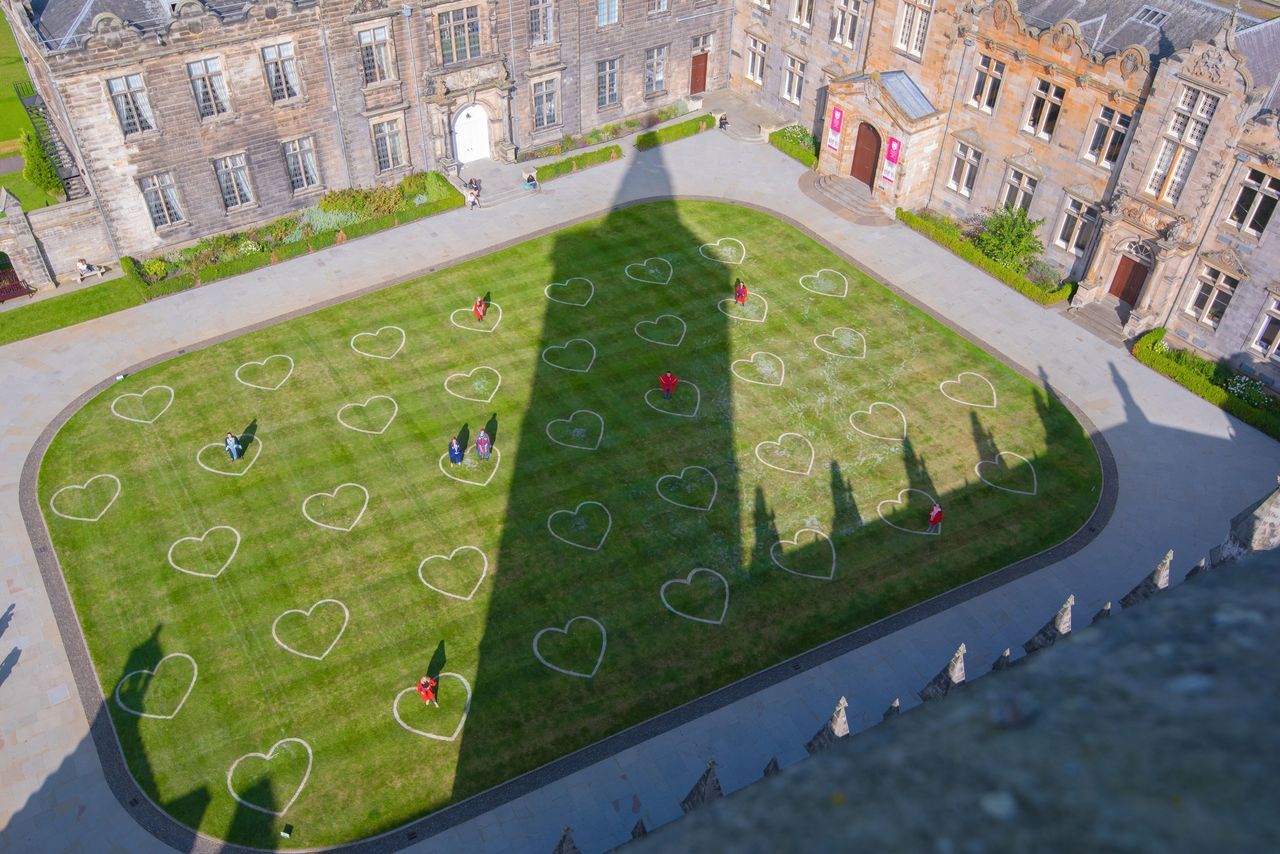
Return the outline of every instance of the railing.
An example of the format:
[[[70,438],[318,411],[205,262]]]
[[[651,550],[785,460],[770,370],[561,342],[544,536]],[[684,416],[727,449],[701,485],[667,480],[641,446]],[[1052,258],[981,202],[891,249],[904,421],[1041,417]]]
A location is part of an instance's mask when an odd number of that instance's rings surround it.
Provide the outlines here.
[[[88,191],[74,158],[46,114],[46,104],[29,81],[18,81],[12,85],[31,122],[38,143],[55,168],[68,200],[88,197]]]

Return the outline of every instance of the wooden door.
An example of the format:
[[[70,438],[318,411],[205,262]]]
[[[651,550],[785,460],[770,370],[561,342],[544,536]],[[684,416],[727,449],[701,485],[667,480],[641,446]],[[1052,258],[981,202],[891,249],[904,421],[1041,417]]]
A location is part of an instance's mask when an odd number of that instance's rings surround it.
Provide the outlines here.
[[[874,191],[875,175],[876,167],[879,161],[880,143],[880,137],[877,131],[868,123],[862,122],[859,126],[855,144],[851,176],[865,184]]]
[[[708,61],[709,53],[697,53],[692,56],[690,83],[690,94],[694,95],[702,93],[706,90],[706,84]]]
[[[1115,296],[1132,307],[1136,305],[1150,271],[1148,267],[1136,260],[1127,256],[1121,256],[1109,290],[1110,294]]]

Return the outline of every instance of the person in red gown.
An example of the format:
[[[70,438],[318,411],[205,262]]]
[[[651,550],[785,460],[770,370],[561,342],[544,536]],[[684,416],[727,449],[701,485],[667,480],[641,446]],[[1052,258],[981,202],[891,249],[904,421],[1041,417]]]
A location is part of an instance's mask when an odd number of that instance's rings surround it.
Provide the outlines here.
[[[935,502],[930,511],[928,519],[929,523],[928,533],[941,533],[943,513],[941,506]]]
[[[439,708],[437,697],[438,680],[427,675],[424,675],[417,685],[417,692],[426,704],[430,705],[434,705]]]
[[[672,372],[668,371],[659,376],[659,382],[662,392],[663,398],[671,398],[679,380]]]
[[[477,297],[477,298],[473,306],[473,311],[478,321],[484,321],[487,310],[487,305],[482,297]]]
[[[741,279],[737,279],[735,283],[735,301],[740,305],[745,305],[748,297],[748,290],[746,285]]]

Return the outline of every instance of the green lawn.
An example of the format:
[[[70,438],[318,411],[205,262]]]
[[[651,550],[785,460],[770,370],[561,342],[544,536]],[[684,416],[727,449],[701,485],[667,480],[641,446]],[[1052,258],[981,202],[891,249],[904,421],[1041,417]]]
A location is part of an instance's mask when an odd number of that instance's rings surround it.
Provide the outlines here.
[[[16,197],[26,212],[58,203],[58,199],[52,197],[43,190],[28,181],[20,171],[15,173],[0,174],[0,187],[6,187],[12,196]]]
[[[29,81],[29,76],[6,17],[0,21],[0,156],[17,153],[17,140],[21,129],[31,130],[30,122],[13,88],[13,83]]]
[[[128,277],[120,277],[105,282],[0,312],[0,345],[38,335],[138,305],[144,301],[138,287]]]
[[[747,208],[688,201],[637,206],[412,282],[203,349],[133,375],[85,405],[60,431],[41,466],[39,495],[129,767],[148,794],[181,822],[246,845],[328,846],[387,830],[1064,539],[1085,521],[1098,500],[1099,462],[1082,428],[1058,401],[783,223]],[[441,460],[451,435],[473,438],[485,427],[501,455],[453,468]],[[736,266],[705,258],[699,245],[726,237],[739,239],[748,256]],[[444,672],[439,709],[425,707],[411,688],[424,672]],[[232,465],[219,446],[227,430],[252,437],[243,461]],[[947,512],[942,536],[922,535],[930,500],[938,497]],[[668,368],[684,379],[671,402],[660,398],[656,378]],[[466,309],[486,291],[494,304],[482,332]],[[745,314],[730,301],[735,275],[753,288]]]

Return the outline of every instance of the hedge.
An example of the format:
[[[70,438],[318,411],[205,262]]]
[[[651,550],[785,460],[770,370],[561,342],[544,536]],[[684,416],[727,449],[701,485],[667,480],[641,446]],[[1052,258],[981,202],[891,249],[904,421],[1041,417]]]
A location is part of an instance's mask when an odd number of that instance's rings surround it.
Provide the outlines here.
[[[271,250],[275,259],[280,262],[294,258],[309,252],[310,248],[308,244],[305,240],[295,241],[295,242],[279,244]]]
[[[816,168],[818,161],[818,156],[808,147],[791,142],[782,136],[783,128],[769,134],[768,140],[771,145],[811,169]]]
[[[322,249],[334,245],[337,241],[337,237],[338,231],[316,232],[306,239],[313,251]]]
[[[358,237],[395,227],[397,223],[395,214],[386,215],[356,222],[342,227],[341,232],[349,239]]]
[[[1065,283],[1051,290],[1043,288],[1016,271],[1010,269],[986,256],[966,238],[958,237],[917,214],[897,208],[896,217],[914,230],[932,240],[1027,297],[1045,306],[1052,305],[1067,299],[1074,290],[1074,283]]]
[[[623,157],[621,147],[615,144],[536,167],[536,172],[539,182],[544,182],[587,168]]]
[[[210,265],[199,270],[199,280],[205,284],[258,269],[271,263],[271,252],[267,250],[246,254],[223,262],[218,264]]]
[[[645,150],[690,136],[711,128],[715,126],[716,120],[712,114],[706,114],[699,117],[640,134],[636,137],[635,147],[640,150]]]
[[[1177,351],[1176,358],[1163,342],[1167,330],[1163,327],[1152,330],[1141,337],[1133,347],[1132,353],[1139,361],[1168,377],[1202,398],[1275,439],[1280,439],[1280,415],[1254,406],[1233,395],[1207,378],[1216,367],[1215,363],[1184,350]],[[1201,362],[1205,364],[1183,364]]]
[[[189,273],[170,277],[146,286],[145,298],[149,300],[179,292],[195,286],[197,277],[193,274]]]

